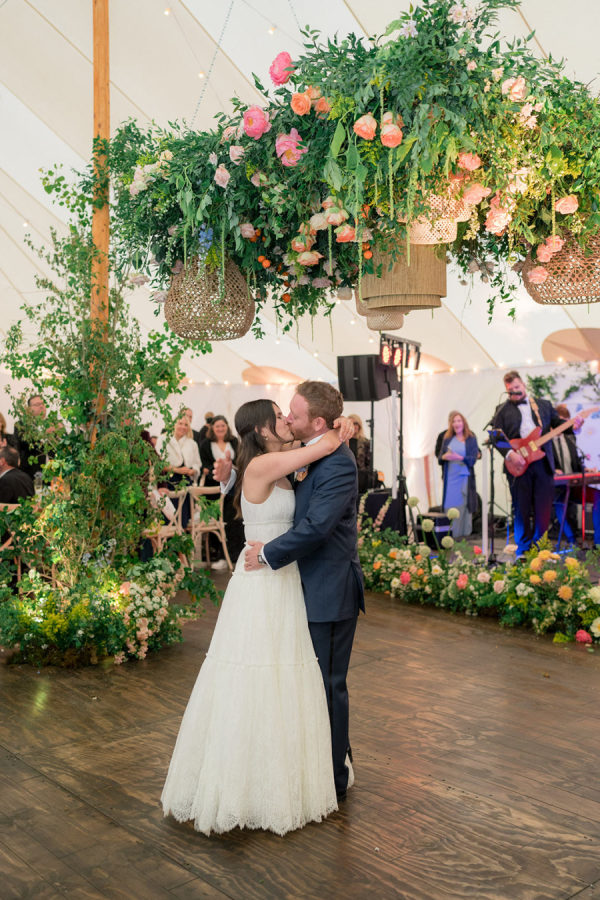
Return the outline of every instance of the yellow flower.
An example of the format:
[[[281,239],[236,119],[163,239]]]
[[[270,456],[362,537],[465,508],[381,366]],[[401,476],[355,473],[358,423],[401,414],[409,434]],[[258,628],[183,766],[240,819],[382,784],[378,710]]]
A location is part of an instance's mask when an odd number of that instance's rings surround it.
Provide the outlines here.
[[[529,579],[530,583],[536,585],[541,583],[541,579],[539,575],[535,574],[532,574]]]
[[[544,581],[548,583],[552,582],[556,579],[557,575],[556,571],[551,569],[546,571],[545,570],[543,577]]]
[[[572,589],[567,585],[562,585],[558,590],[558,596],[563,600],[567,601],[571,599],[573,595]]]
[[[379,540],[375,541],[375,539],[372,543],[373,548],[374,547],[378,547],[381,543],[381,541]]]
[[[567,567],[571,567],[576,568],[579,564],[577,559],[572,557],[566,557],[564,562]]]
[[[560,558],[560,554],[554,552],[550,554],[550,558],[553,560],[559,560]]]
[[[542,561],[539,557],[535,557],[530,563],[529,566],[532,571],[537,572],[541,569],[542,565]]]
[[[545,560],[550,559],[552,555],[551,551],[544,549],[539,552],[538,557],[541,560]]]

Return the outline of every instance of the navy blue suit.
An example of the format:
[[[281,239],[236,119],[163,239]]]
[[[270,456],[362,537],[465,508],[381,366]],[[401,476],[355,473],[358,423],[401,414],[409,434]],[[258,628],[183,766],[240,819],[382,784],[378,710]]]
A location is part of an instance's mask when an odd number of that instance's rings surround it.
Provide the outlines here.
[[[345,763],[346,754],[350,751],[348,728],[348,695],[346,679],[359,609],[364,611],[364,584],[357,551],[357,501],[358,487],[356,461],[348,447],[343,443],[334,453],[311,464],[304,480],[295,482],[296,507],[293,527],[287,532],[266,544],[264,554],[273,570],[297,561],[299,567],[311,636],[324,680],[331,724],[334,773],[337,793],[345,793],[348,780],[348,769]]]

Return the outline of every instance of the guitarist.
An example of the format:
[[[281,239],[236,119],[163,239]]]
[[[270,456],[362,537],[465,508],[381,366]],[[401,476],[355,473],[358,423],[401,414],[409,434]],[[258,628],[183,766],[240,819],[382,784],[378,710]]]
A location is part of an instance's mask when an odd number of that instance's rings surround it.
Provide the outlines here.
[[[517,545],[517,559],[521,556],[546,533],[549,527],[554,497],[554,479],[555,463],[551,440],[543,445],[544,457],[528,465],[516,451],[498,447],[505,459],[510,457],[512,464],[523,473],[513,476],[506,472],[513,501],[515,541]],[[537,427],[541,425],[543,435],[564,422],[549,400],[529,398],[525,385],[518,372],[513,370],[506,373],[503,380],[509,398],[497,408],[492,421],[493,428],[501,430],[508,439],[525,438]],[[577,417],[573,425],[578,431],[583,420]],[[495,442],[502,439],[498,433],[494,438]]]

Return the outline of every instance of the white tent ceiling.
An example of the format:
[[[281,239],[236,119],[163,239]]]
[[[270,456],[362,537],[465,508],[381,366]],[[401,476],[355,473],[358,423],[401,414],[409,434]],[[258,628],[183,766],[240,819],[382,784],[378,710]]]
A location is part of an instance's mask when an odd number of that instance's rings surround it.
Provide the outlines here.
[[[269,64],[281,49],[297,55],[302,45],[299,25],[320,29],[324,37],[337,33],[379,34],[410,2],[386,0],[264,0],[111,0],[111,116],[113,128],[129,116],[163,124],[183,118],[200,128],[208,127],[215,112],[229,109],[228,98],[235,94],[247,102],[259,101],[250,73],[255,72],[267,85]],[[22,241],[28,230],[36,242],[46,241],[50,227],[63,227],[60,210],[52,206],[39,181],[39,169],[61,161],[66,167],[83,168],[90,154],[92,135],[92,0],[0,0],[0,335],[18,316],[21,302],[36,298],[34,275],[44,269]],[[600,305],[549,308],[539,306],[520,288],[517,319],[513,324],[501,309],[488,326],[485,286],[477,284],[473,290],[460,285],[458,276],[449,271],[447,300],[436,314],[411,312],[402,333],[421,342],[425,353],[457,369],[542,361],[576,353],[567,346],[575,340],[590,348],[589,357],[600,355],[582,329],[600,328]],[[278,336],[271,317],[266,313],[266,339],[260,343],[251,336],[214,346],[212,355],[188,363],[188,377],[194,381],[242,383],[244,370],[251,365],[276,367],[304,377],[336,378],[336,356],[374,351],[373,335],[348,302],[337,305],[331,320],[301,321],[298,336]],[[523,0],[521,10],[501,14],[501,33],[523,37],[535,28],[538,51],[567,59],[566,73],[587,82],[596,78],[600,7],[590,0],[574,0],[567,4],[552,0]],[[154,309],[144,288],[132,294],[132,306],[144,329],[155,327]]]

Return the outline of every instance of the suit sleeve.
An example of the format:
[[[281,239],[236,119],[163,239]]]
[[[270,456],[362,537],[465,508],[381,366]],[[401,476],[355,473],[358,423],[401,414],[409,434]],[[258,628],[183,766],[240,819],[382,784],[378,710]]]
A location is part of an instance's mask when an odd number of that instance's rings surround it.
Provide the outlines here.
[[[340,520],[348,504],[348,496],[356,492],[356,469],[352,461],[341,456],[333,459],[313,488],[308,509],[304,517],[285,533],[267,544],[264,549],[265,556],[272,569],[278,569],[310,554],[320,547],[333,531]]]
[[[504,421],[504,404],[501,404],[495,411],[492,423],[493,429],[500,429],[506,433],[506,425]],[[493,441],[495,449],[505,458],[511,448],[503,447],[498,445],[506,442],[503,436],[497,434],[493,436]]]

